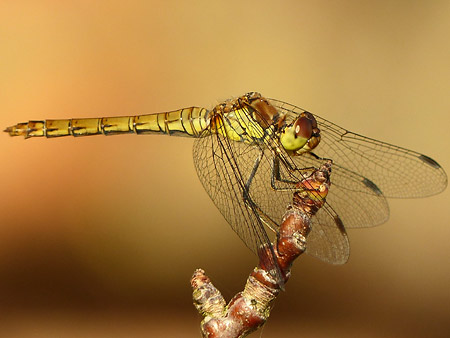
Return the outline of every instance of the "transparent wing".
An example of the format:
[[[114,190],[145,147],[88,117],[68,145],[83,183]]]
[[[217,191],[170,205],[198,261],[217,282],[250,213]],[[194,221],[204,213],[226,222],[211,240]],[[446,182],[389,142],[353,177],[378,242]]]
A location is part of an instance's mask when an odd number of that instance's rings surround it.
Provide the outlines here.
[[[319,145],[314,151],[320,157],[332,159],[334,165],[344,169],[348,172],[355,173],[362,178],[360,185],[372,188],[372,194],[378,194],[380,190],[386,197],[397,198],[413,198],[430,196],[441,192],[447,187],[447,175],[441,166],[431,158],[423,154],[356,134],[318,116],[314,115],[321,131],[321,141]],[[276,100],[270,101],[280,110],[292,116],[296,116],[305,110],[298,107]],[[341,189],[348,189],[344,185]],[[359,190],[365,190],[362,186]],[[344,179],[342,183],[347,183]]]
[[[233,229],[250,249],[257,254],[261,252],[260,248],[270,243],[266,225],[270,224],[276,231],[288,206],[292,203],[294,189],[276,190],[272,188],[271,183],[273,172],[273,153],[267,148],[257,144],[250,144],[232,141],[218,134],[205,131],[194,143],[194,163],[201,182],[211,198]],[[348,259],[349,245],[345,230],[336,223],[335,214],[325,211],[314,217],[312,230],[308,238],[307,252],[321,259],[331,263],[343,263]],[[299,172],[282,173],[291,179],[297,175],[297,180],[303,179],[303,174]],[[265,262],[269,262],[277,269],[274,257],[263,257]],[[320,221],[315,220],[317,216]]]
[[[364,177],[335,164],[333,159],[332,171],[330,180],[331,184],[326,201],[339,216],[346,228],[364,227],[373,226],[386,222],[389,217],[389,208],[388,203],[384,195],[379,191],[375,193],[375,187]],[[292,158],[297,167],[308,167],[320,165],[324,161],[309,154],[303,154]],[[326,220],[320,219],[320,210],[318,219],[324,224],[327,224]]]
[[[252,193],[247,194],[244,200],[244,194],[246,181],[252,169],[252,164],[258,156],[260,152],[257,147],[243,146],[216,133],[204,131],[201,136],[195,140],[193,151],[194,164],[199,178],[210,197],[233,229],[250,249],[259,256],[269,266],[278,282],[282,281],[281,275],[272,250],[261,250],[265,247],[271,248],[270,241],[259,214],[257,207],[252,198]]]
[[[342,222],[335,212],[331,210],[329,205],[324,205],[311,220],[311,231],[307,238],[307,245],[306,252],[310,255],[330,264],[343,264],[347,262],[350,254],[350,248],[349,241]]]
[[[310,154],[303,154],[292,158],[298,167],[316,165],[322,162],[322,158],[329,158],[333,160],[331,180],[331,187],[328,195],[327,201],[338,214],[347,228],[375,226],[386,221],[389,216],[389,209],[385,197],[409,198],[429,196],[443,191],[447,185],[447,177],[445,172],[439,164],[427,156],[419,153],[359,135],[346,130],[314,114],[321,131],[321,142],[314,151],[317,158]],[[275,100],[270,100],[277,108],[294,118],[304,110],[289,104]]]

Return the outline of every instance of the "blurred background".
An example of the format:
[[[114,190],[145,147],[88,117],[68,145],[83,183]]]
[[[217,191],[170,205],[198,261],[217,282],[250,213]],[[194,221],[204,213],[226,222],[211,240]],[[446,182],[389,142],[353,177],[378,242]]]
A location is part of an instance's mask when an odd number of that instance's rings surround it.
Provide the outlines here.
[[[112,116],[167,111],[195,105],[211,108],[220,101],[253,91],[298,105],[355,132],[425,153],[450,170],[449,144],[450,84],[450,2],[446,1],[188,1],[0,1],[0,128],[32,119]],[[47,139],[12,138],[0,134],[0,337],[198,337],[200,317],[192,305],[189,280],[195,268],[203,267],[228,300],[241,288],[257,260],[232,231],[208,197],[197,178],[192,160],[192,139],[159,136],[127,136]],[[310,257],[300,257],[285,291],[278,299],[261,337],[448,337],[450,333],[450,225],[450,190],[428,199],[390,201],[391,219],[377,228],[349,231],[353,254],[345,266],[331,266]]]

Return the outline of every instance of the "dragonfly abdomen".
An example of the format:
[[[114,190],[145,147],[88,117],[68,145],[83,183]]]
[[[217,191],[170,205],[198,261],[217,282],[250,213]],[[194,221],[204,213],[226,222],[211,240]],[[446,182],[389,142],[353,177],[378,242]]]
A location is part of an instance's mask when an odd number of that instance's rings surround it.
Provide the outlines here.
[[[14,125],[4,130],[12,136],[24,136],[25,138],[36,137],[46,137],[48,138],[66,136],[79,136],[100,135],[98,134],[108,135],[132,133],[139,134],[160,133],[172,135],[177,134],[196,137],[209,124],[209,112],[205,108],[191,107],[170,112],[132,116],[114,117],[72,119],[50,120],[30,121]]]

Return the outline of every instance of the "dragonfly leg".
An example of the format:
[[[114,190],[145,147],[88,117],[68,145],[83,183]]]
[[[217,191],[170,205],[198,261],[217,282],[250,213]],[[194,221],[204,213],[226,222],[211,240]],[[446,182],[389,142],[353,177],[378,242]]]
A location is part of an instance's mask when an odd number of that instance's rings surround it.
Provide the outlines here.
[[[264,151],[262,148],[261,151],[257,158],[256,159],[251,172],[244,187],[244,200],[247,200],[249,197],[250,186],[253,179],[256,173],[259,166],[264,153]]]
[[[302,180],[307,178],[317,170],[317,168],[312,166],[308,167],[300,168],[294,168],[291,166],[286,166],[290,169],[286,169],[289,177],[287,178],[282,177],[281,170],[281,163],[285,164],[279,157],[275,156],[272,161],[272,166],[271,185],[272,189],[279,191],[290,191],[297,188],[294,187]],[[316,159],[326,162],[327,161],[332,161],[332,160],[325,158],[320,157],[312,152],[308,152],[307,154],[303,154],[300,156],[305,156],[310,155]],[[281,187],[279,183],[284,183],[287,187]],[[297,175],[292,174],[297,172]]]
[[[313,152],[309,152],[307,153],[316,159],[324,161],[332,161],[332,159],[321,157],[316,154]]]
[[[261,210],[256,203],[254,203],[250,196],[250,189],[253,179],[255,176],[260,164],[264,154],[264,149],[261,149],[261,152],[255,160],[252,170],[245,184],[243,194],[243,199],[248,208],[251,209],[256,210],[261,221],[273,232],[278,235],[277,229],[279,225]]]
[[[274,157],[272,162],[271,185],[272,189],[279,191],[283,191],[296,190],[295,186],[299,181],[308,177],[315,168],[311,167],[299,169],[294,169],[292,170],[300,172],[300,177],[296,177],[290,174],[292,177],[292,179],[283,178],[281,175],[280,163],[280,159],[278,157]],[[286,183],[288,187],[283,188],[276,182]]]

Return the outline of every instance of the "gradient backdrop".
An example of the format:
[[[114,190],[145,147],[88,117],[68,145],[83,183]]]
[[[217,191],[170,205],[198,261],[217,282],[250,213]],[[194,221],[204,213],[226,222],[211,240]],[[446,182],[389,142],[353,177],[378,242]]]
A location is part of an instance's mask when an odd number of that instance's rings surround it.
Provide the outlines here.
[[[31,119],[93,117],[165,111],[196,105],[210,108],[221,101],[253,90],[296,104],[361,134],[426,153],[450,171],[450,90],[450,2],[446,1],[270,1],[0,1],[0,128]],[[204,267],[228,299],[239,290],[257,260],[232,231],[203,190],[192,165],[192,139],[157,136],[123,136],[26,140],[0,135],[0,336],[10,337],[199,337],[199,317],[191,304],[190,276],[195,268]],[[261,337],[444,337],[450,334],[450,189],[440,195],[425,199],[391,201],[391,221],[377,228],[349,231],[352,247],[351,260],[344,266],[330,266],[307,256],[296,262],[287,290],[279,298]]]

